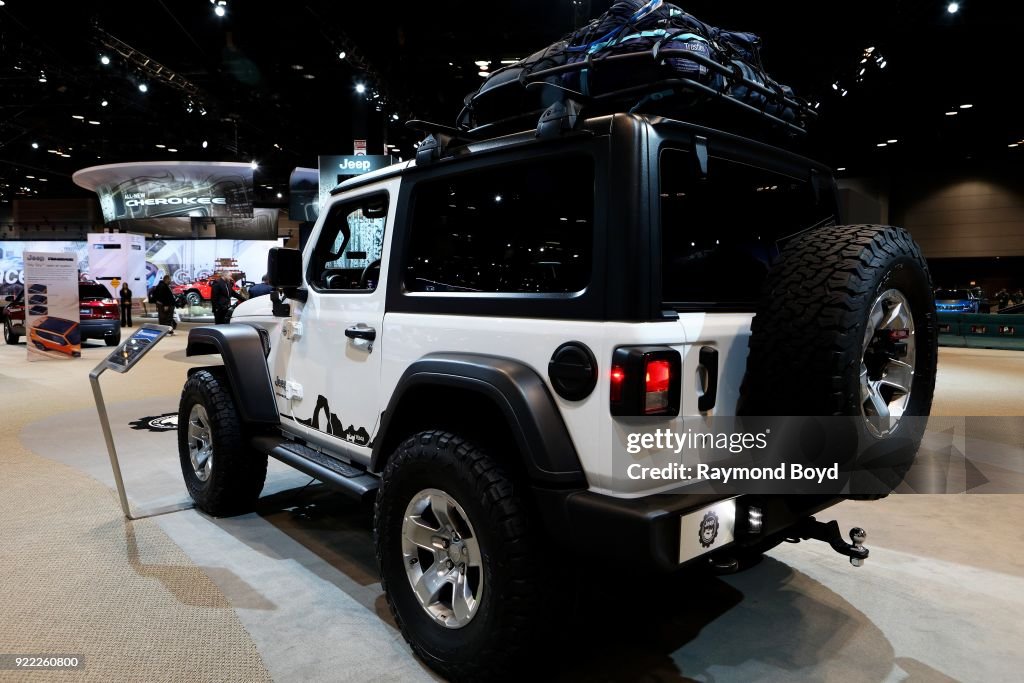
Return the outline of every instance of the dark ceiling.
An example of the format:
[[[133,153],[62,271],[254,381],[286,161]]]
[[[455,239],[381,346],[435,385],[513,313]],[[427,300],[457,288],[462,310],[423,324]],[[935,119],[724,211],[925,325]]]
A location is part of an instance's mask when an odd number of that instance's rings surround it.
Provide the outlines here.
[[[209,0],[123,0],[69,3],[5,0],[0,12],[0,199],[88,196],[69,182],[74,170],[97,164],[168,159],[257,161],[262,204],[275,204],[295,166],[315,166],[317,154],[351,153],[353,138],[369,138],[373,154],[387,141],[407,156],[418,135],[402,128],[404,119],[424,118],[452,124],[465,94],[480,85],[476,60],[498,61],[527,55],[608,8],[609,2],[560,0],[483,3],[444,1],[439,3],[227,0],[226,15],[218,18]],[[769,72],[805,97],[821,102],[821,117],[800,149],[854,175],[886,175],[978,164],[1003,172],[1015,170],[1018,148],[1007,147],[1024,136],[1024,125],[1013,105],[1022,62],[1017,34],[1024,18],[1024,3],[965,1],[953,16],[939,0],[867,0],[860,2],[727,3],[706,1],[686,3],[684,9],[714,25],[759,33],[764,39],[763,57]],[[886,61],[883,70],[873,58],[859,83],[862,55],[869,46]],[[174,75],[170,83],[139,69],[144,60]],[[355,93],[356,83],[368,84],[367,96]]]

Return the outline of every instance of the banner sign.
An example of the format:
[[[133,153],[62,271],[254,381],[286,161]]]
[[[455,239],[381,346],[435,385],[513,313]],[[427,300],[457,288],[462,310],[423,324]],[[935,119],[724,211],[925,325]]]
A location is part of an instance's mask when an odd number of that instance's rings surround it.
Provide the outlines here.
[[[319,190],[320,206],[323,206],[331,191],[344,181],[356,176],[372,172],[392,165],[393,161],[391,155],[346,155],[342,156],[333,155],[329,156],[319,156]]]
[[[25,292],[24,297],[28,360],[67,359],[81,357],[81,348],[79,322],[78,259],[73,253],[33,252],[24,253]]]
[[[319,213],[319,173],[317,169],[305,168],[295,168],[290,175],[289,190],[290,195],[289,218],[294,221],[303,222],[315,222]]]
[[[81,169],[73,175],[74,182],[79,186],[97,193],[104,219],[108,223],[125,220],[171,217],[213,218],[220,217],[253,217],[253,169],[250,164],[214,162],[145,162],[114,164]]]
[[[146,295],[146,251],[145,238],[140,235],[118,233],[88,234],[88,274],[91,279],[106,286],[112,298],[119,299],[121,284],[127,282],[133,298],[140,298]]]

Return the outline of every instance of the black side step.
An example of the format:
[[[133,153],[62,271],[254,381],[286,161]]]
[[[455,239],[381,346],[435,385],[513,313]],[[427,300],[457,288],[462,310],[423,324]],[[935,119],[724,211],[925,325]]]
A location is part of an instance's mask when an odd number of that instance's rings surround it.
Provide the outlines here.
[[[359,468],[331,457],[311,448],[294,442],[279,436],[259,436],[252,439],[252,447],[328,485],[362,499],[376,492],[380,485],[379,478]]]

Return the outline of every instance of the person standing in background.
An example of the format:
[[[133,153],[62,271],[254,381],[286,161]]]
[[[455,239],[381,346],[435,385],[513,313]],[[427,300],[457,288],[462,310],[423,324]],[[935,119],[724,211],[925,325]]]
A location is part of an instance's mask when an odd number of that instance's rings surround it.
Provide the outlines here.
[[[176,324],[174,317],[175,298],[171,290],[170,285],[171,279],[170,275],[165,275],[154,289],[153,298],[158,308],[159,324],[168,326],[173,329],[168,333],[173,335]]]
[[[243,302],[245,298],[233,289],[233,281],[228,271],[221,271],[218,278],[211,286],[211,292],[212,306],[215,319],[215,324],[224,324],[228,322],[227,316],[231,305],[231,298],[234,297]]]
[[[132,318],[132,291],[129,287],[127,281],[124,281],[119,292],[120,297],[121,323],[121,327],[133,327]]]
[[[259,296],[270,294],[274,289],[268,284],[269,277],[267,274],[263,275],[261,283],[253,285],[249,290],[248,294],[250,299]]]

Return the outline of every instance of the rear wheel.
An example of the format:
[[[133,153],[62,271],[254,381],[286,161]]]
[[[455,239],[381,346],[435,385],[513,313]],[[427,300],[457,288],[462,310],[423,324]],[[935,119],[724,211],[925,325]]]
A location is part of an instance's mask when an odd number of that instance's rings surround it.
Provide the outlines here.
[[[19,343],[20,335],[16,333],[10,320],[5,317],[3,326],[4,328],[4,339],[6,344],[11,345],[15,345]]]
[[[121,339],[120,333],[113,336],[105,337],[105,342],[107,346],[116,346],[120,343]]]
[[[541,601],[541,580],[536,533],[526,506],[509,476],[487,452],[454,434],[430,430],[411,437],[398,448],[386,468],[375,508],[375,531],[378,560],[387,601],[402,632],[416,654],[444,677],[463,681],[506,676],[525,663],[551,613]]]
[[[198,306],[202,304],[203,300],[202,296],[198,292],[193,290],[186,293],[185,298],[186,303],[191,306]]]
[[[267,470],[267,455],[256,452],[249,448],[226,379],[220,372],[200,370],[189,377],[184,386],[179,406],[178,427],[179,456],[185,484],[191,496],[201,510],[215,516],[224,516],[249,512],[254,508],[264,484]]]

